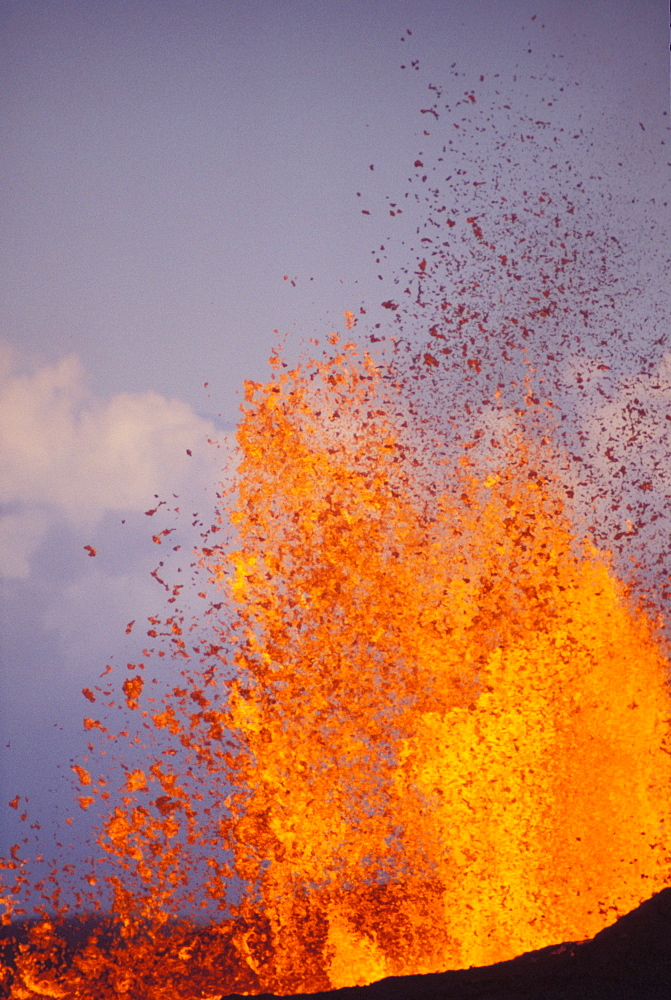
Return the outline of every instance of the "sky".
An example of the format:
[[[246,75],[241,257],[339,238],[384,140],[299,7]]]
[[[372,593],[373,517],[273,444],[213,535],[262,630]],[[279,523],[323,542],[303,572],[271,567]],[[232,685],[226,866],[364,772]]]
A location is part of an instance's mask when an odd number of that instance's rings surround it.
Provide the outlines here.
[[[72,810],[69,763],[84,747],[82,690],[112,662],[123,663],[135,653],[125,625],[161,610],[163,594],[150,574],[158,559],[148,511],[167,498],[162,527],[174,505],[194,516],[173,522],[185,552],[209,522],[220,480],[228,478],[243,381],[268,378],[267,355],[286,333],[288,356],[297,357],[310,339],[344,327],[344,310],[368,310],[354,337],[391,318],[379,304],[394,294],[399,273],[411,266],[423,204],[409,200],[404,214],[390,217],[389,203],[403,198],[427,122],[428,84],[439,85],[449,101],[480,85],[501,135],[555,92],[554,124],[587,137],[570,150],[575,165],[609,201],[611,217],[638,250],[632,280],[630,352],[621,354],[610,398],[582,415],[583,446],[595,454],[603,425],[623,439],[630,398],[642,399],[643,465],[659,462],[671,400],[671,334],[669,330],[669,49],[667,5],[659,0],[567,0],[560,4],[539,0],[380,0],[253,0],[6,2],[0,8],[2,247],[0,271],[0,574],[2,626],[0,637],[0,852],[16,841],[18,820],[3,805],[19,793],[47,828],[58,831]],[[658,497],[671,495],[668,462],[650,471]],[[515,182],[539,181],[529,160]],[[595,358],[576,359],[573,366],[597,367]],[[431,129],[440,138],[445,120]]]

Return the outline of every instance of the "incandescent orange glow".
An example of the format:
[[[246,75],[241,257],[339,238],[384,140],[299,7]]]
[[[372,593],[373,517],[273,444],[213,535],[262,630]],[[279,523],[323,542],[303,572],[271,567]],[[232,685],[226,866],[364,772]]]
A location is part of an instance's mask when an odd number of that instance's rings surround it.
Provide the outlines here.
[[[530,446],[520,441],[512,463],[479,478],[468,461],[455,462],[440,487],[413,478],[419,454],[395,436],[390,403],[371,364],[341,356],[311,372],[281,374],[267,386],[248,386],[248,407],[239,437],[243,455],[236,512],[240,548],[214,564],[237,602],[245,638],[236,659],[243,679],[232,687],[231,719],[249,753],[236,857],[239,872],[260,887],[245,916],[250,921],[259,904],[269,923],[269,939],[253,958],[263,988],[283,992],[362,984],[380,977],[488,964],[558,941],[588,937],[670,881],[663,836],[670,809],[667,666],[648,620],[634,609],[601,553],[576,544],[552,484],[535,470]]]
[[[655,105],[607,130],[608,110],[562,61],[549,26],[515,12],[499,20],[511,45],[522,24],[525,53],[509,46],[474,75],[486,38],[436,37],[432,17],[400,42],[447,73],[423,95],[405,189],[388,196],[361,182],[348,262],[342,225],[317,233],[336,205],[311,218],[300,192],[340,190],[340,165],[312,177],[301,143],[323,148],[310,109],[319,72],[304,79],[289,50],[315,55],[298,21],[284,57],[297,124],[290,160],[271,174],[290,194],[242,183],[231,220],[248,229],[272,209],[270,235],[291,214],[298,270],[329,259],[346,274],[358,266],[360,238],[371,240],[372,261],[346,294],[379,289],[344,311],[344,330],[370,353],[332,332],[294,367],[275,350],[266,382],[246,382],[232,473],[225,468],[213,522],[157,496],[133,513],[150,518],[158,610],[144,622],[137,609],[109,663],[83,688],[85,753],[64,767],[74,789],[68,817],[49,815],[41,831],[23,788],[9,791],[10,829],[21,831],[0,863],[0,996],[16,1000],[218,1000],[226,994],[305,993],[367,984],[383,978],[490,965],[547,946],[589,938],[671,883],[671,578],[669,574],[671,367],[662,195]],[[324,100],[337,110],[339,145],[357,157],[380,127],[389,133],[391,161],[364,169],[365,177],[400,176],[406,102],[374,67],[358,78],[341,39],[341,63]],[[58,445],[47,463],[33,441],[29,493],[16,486],[21,505],[45,482],[44,508],[105,525],[136,486],[103,503],[109,469],[94,488],[70,499],[48,483],[49,469],[76,470],[80,448]],[[83,440],[86,470],[119,449],[105,419],[89,418],[75,382],[62,442]],[[198,240],[214,237],[213,265],[181,262],[183,273],[202,273],[205,292],[225,257],[216,210]],[[246,151],[268,157],[272,102],[243,127]],[[37,501],[35,540],[9,559],[18,580],[48,534]],[[78,549],[87,568],[109,559],[104,533]],[[78,578],[100,582],[102,606],[131,576]],[[53,624],[80,592],[78,582],[43,617]],[[131,442],[131,478],[145,482],[140,438]],[[13,410],[9,442],[31,440],[41,422],[20,430]],[[159,215],[178,234],[181,217],[162,196]],[[242,328],[225,336],[248,338],[254,315],[240,304]],[[285,294],[321,286],[284,274]],[[253,266],[240,294],[249,297],[266,265]],[[192,422],[184,416],[165,438],[181,442]],[[624,152],[651,175],[639,187]],[[179,137],[223,134],[179,124]],[[138,50],[162,62],[150,33]],[[404,56],[403,71],[419,74],[420,60]],[[196,246],[197,216],[181,246]],[[307,323],[318,303],[305,297],[302,315]],[[398,18],[380,13],[385,38]],[[346,119],[350,91],[359,118]],[[363,51],[374,45],[367,19]],[[262,101],[265,87],[241,96]],[[146,440],[159,443],[161,420]],[[96,448],[95,427],[109,439]],[[259,171],[245,153],[243,170]]]
[[[113,917],[71,947],[50,919],[30,929],[28,944],[3,971],[10,996],[111,997],[143,989],[143,997],[204,996],[203,990],[303,992],[371,982],[382,977],[490,964],[555,942],[589,937],[671,881],[664,831],[671,809],[668,667],[652,624],[609,569],[607,555],[576,541],[554,484],[529,438],[512,442],[500,468],[479,468],[467,449],[449,458],[432,455],[422,434],[408,429],[398,388],[348,344],[333,357],[289,372],[277,356],[271,382],[246,385],[236,495],[220,516],[234,526],[232,541],[203,547],[202,564],[229,594],[235,620],[212,626],[214,639],[228,642],[234,675],[217,677],[212,664],[142,717],[191,753],[201,775],[195,785],[170,764],[172,749],[127,773],[98,843],[117,868],[103,878],[114,894]],[[245,887],[230,916],[208,928],[177,920],[179,896],[198,847],[207,857],[203,897],[222,902],[232,875]],[[202,800],[224,773],[231,788],[212,821],[204,822]],[[137,673],[120,685],[128,710],[143,705],[143,679]],[[180,622],[174,616],[164,623],[176,656],[188,658]],[[80,784],[99,792],[88,769],[74,765]],[[213,859],[216,842],[232,851],[232,864]]]
[[[231,992],[304,992],[367,983],[383,977],[490,964],[551,943],[589,937],[671,881],[664,831],[671,809],[668,666],[653,625],[609,569],[607,556],[576,540],[554,484],[531,437],[516,439],[499,467],[478,467],[468,448],[447,458],[403,418],[401,394],[382,369],[347,345],[332,357],[289,371],[275,355],[273,378],[265,385],[248,383],[238,439],[241,454],[235,495],[222,506],[221,521],[234,525],[228,542],[202,548],[202,564],[228,595],[234,618],[211,626],[210,654],[157,709],[148,707],[139,673],[120,685],[126,707],[191,754],[189,768],[171,764],[176,748],[130,769],[98,841],[114,869],[102,879],[114,894],[113,913],[90,931],[82,924],[75,943],[49,918],[36,925],[2,974],[10,998],[200,997]],[[180,894],[205,858],[199,898],[222,903],[232,876],[244,885],[241,897],[223,921],[204,926],[178,918]],[[175,656],[189,659],[181,623],[175,615],[163,623]],[[73,766],[81,784],[99,794],[89,767]],[[212,791],[223,776],[229,784],[225,799]],[[230,851],[230,862],[214,857],[222,845]]]

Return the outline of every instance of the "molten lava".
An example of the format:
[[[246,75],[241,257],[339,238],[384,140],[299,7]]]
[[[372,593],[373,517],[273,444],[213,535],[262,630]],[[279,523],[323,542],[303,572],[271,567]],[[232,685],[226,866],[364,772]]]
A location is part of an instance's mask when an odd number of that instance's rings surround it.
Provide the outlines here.
[[[451,140],[424,130],[414,189],[425,191],[430,214],[396,295],[380,304],[394,338],[374,324],[375,357],[330,336],[331,352],[292,369],[276,353],[267,384],[246,384],[234,488],[222,492],[220,510],[197,555],[198,615],[179,610],[183,585],[164,582],[169,611],[148,621],[152,646],[115,687],[85,689],[90,757],[73,766],[80,809],[102,815],[95,856],[83,873],[60,861],[35,878],[24,839],[2,865],[8,876],[0,987],[11,998],[202,1000],[227,993],[306,992],[371,982],[382,977],[490,964],[557,942],[588,938],[671,882],[671,700],[664,624],[650,608],[668,598],[664,551],[669,511],[659,455],[648,461],[668,398],[662,380],[639,387],[662,357],[650,322],[637,359],[620,311],[631,289],[619,283],[620,240],[580,213],[573,152],[562,146],[568,169],[556,171],[560,148],[547,120],[524,119],[527,178],[483,103],[466,93]],[[632,538],[650,549],[647,596],[612,567]],[[424,126],[452,114],[434,86]],[[580,425],[592,399],[601,416]],[[645,421],[644,443],[636,443],[634,421]],[[596,398],[581,395],[593,376]],[[10,913],[38,920],[10,924]]]
[[[49,918],[34,926],[3,970],[10,997],[205,996],[207,991],[304,992],[370,982],[381,977],[490,964],[554,942],[589,937],[671,881],[664,831],[671,812],[668,667],[655,626],[609,569],[608,556],[577,540],[537,444],[528,436],[510,442],[505,461],[481,469],[469,448],[438,459],[403,414],[403,398],[385,369],[347,345],[336,356],[289,371],[274,357],[276,372],[268,384],[249,384],[238,438],[241,455],[235,495],[220,517],[233,527],[227,541],[203,547],[202,563],[229,595],[229,617],[212,625],[209,646],[188,646],[176,615],[162,623],[178,658],[200,660],[157,711],[144,696],[139,673],[122,685],[128,710],[141,713],[145,728],[173,741],[143,767],[130,769],[98,841],[113,869],[102,880],[114,892],[113,915],[92,929],[61,929]],[[206,927],[177,917],[184,897],[221,906],[232,878],[242,889],[225,918]],[[75,767],[82,785],[94,785],[88,769]]]
[[[265,386],[248,386],[248,405],[239,435],[243,458],[235,513],[239,548],[212,563],[238,604],[241,634],[229,724],[247,750],[236,852],[237,871],[257,888],[244,912],[249,921],[260,907],[269,922],[268,941],[251,957],[264,989],[303,991],[368,982],[379,977],[494,963],[557,941],[589,937],[669,881],[669,859],[663,845],[670,786],[668,667],[648,621],[609,570],[606,556],[576,543],[553,483],[541,474],[531,445],[518,440],[509,463],[480,477],[464,455],[436,483],[414,474],[421,454],[393,430],[393,404],[371,364],[342,356],[309,371],[281,374]]]

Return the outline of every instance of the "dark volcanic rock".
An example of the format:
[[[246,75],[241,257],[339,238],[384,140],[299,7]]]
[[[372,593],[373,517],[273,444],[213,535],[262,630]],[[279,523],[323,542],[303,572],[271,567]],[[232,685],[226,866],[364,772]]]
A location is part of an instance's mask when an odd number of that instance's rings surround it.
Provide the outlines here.
[[[587,942],[556,945],[493,966],[419,976],[391,977],[365,987],[355,987],[308,995],[333,1000],[474,1000],[671,1000],[671,888],[666,888]],[[272,994],[265,994],[257,1000],[270,1000]]]

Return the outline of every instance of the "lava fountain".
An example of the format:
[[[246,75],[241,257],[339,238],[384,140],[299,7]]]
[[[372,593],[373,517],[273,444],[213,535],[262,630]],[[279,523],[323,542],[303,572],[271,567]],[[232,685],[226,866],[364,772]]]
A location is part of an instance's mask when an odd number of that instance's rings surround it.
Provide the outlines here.
[[[222,501],[221,519],[199,554],[204,570],[227,593],[227,620],[210,615],[209,644],[188,642],[189,629],[175,614],[162,624],[176,655],[188,662],[182,684],[152,708],[138,671],[122,684],[128,710],[140,713],[145,730],[170,739],[147,765],[128,770],[122,795],[100,832],[99,845],[113,868],[103,879],[114,894],[111,918],[72,948],[49,916],[31,929],[29,945],[4,969],[10,996],[194,996],[237,991],[304,992],[367,983],[383,977],[494,963],[555,942],[589,937],[671,881],[664,829],[671,810],[668,667],[656,626],[610,569],[608,555],[577,539],[540,447],[529,432],[510,441],[498,467],[479,468],[468,447],[438,461],[422,433],[405,418],[399,386],[388,370],[354,348],[334,346],[333,355],[289,371],[278,355],[268,384],[248,384],[238,439],[241,455],[235,492]],[[232,876],[243,888],[225,916],[206,927],[178,918],[184,893],[220,905]],[[77,768],[83,786],[94,784],[88,770]]]
[[[57,863],[39,880],[32,879],[24,840],[4,863],[8,914],[0,983],[9,997],[202,999],[227,993],[310,992],[404,975],[495,963],[552,943],[589,937],[671,882],[671,706],[668,647],[659,610],[623,572],[609,543],[647,533],[655,566],[662,564],[655,525],[663,524],[656,472],[643,475],[631,437],[626,444],[636,479],[627,487],[622,442],[610,437],[604,454],[620,478],[604,487],[570,418],[581,404],[582,368],[613,383],[603,418],[614,423],[621,295],[611,232],[599,233],[575,202],[581,197],[571,166],[562,178],[549,120],[525,121],[524,148],[532,150],[529,177],[554,178],[552,190],[514,192],[519,165],[471,91],[461,99],[457,131],[433,159],[426,149],[416,159],[415,189],[425,191],[429,217],[397,300],[382,302],[389,329],[373,326],[370,353],[332,334],[325,350],[293,367],[275,352],[267,383],[246,383],[234,487],[222,490],[217,518],[202,540],[193,569],[200,611],[180,610],[182,584],[165,584],[169,610],[148,623],[153,647],[116,682],[124,729],[109,720],[112,689],[86,688],[90,758],[74,766],[80,808],[101,811],[96,855],[83,873]],[[449,174],[450,207],[433,183],[448,156],[467,166]],[[654,385],[635,413],[643,421],[668,398]],[[446,110],[434,86],[424,116],[434,124]],[[116,788],[106,767],[116,745],[124,779]],[[493,174],[473,162],[480,141]],[[10,912],[39,919],[10,925]],[[629,528],[612,527],[626,508]]]
[[[246,750],[235,863],[255,889],[243,909],[249,921],[260,907],[268,922],[268,936],[252,960],[264,987],[281,993],[365,983],[380,977],[494,963],[557,941],[585,938],[669,881],[663,828],[669,812],[668,669],[651,623],[633,604],[602,553],[576,541],[556,488],[531,441],[515,440],[505,465],[479,472],[465,451],[431,481],[423,476],[421,448],[394,430],[400,404],[369,360],[342,353],[326,363],[279,375],[265,386],[250,386],[239,438],[243,456],[235,511],[239,549],[212,553],[209,566],[227,583],[240,615],[239,679],[232,683],[229,726]]]

